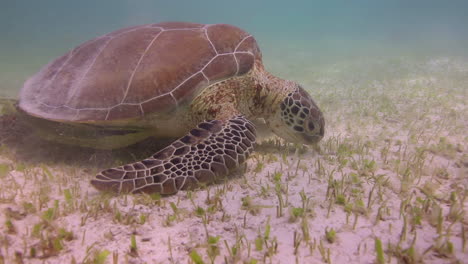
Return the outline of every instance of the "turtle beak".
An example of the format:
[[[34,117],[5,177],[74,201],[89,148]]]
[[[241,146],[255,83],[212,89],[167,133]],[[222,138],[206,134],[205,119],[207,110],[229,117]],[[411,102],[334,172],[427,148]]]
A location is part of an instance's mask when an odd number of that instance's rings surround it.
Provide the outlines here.
[[[292,131],[288,131],[290,130],[286,127],[283,127],[286,129],[275,129],[275,127],[271,125],[271,129],[274,134],[281,138],[290,143],[305,144],[307,144],[308,140],[298,135]]]
[[[301,141],[306,145],[313,145],[318,143],[323,137],[323,135],[309,135],[303,134],[302,137],[303,140]]]
[[[325,129],[324,128],[325,124],[323,118],[316,120],[307,120],[311,124],[308,128],[313,128],[307,133],[298,133],[290,128],[285,126],[275,126],[273,121],[272,123],[267,122],[267,124],[271,129],[273,133],[282,138],[286,141],[292,143],[307,145],[314,145],[318,143],[324,136]]]

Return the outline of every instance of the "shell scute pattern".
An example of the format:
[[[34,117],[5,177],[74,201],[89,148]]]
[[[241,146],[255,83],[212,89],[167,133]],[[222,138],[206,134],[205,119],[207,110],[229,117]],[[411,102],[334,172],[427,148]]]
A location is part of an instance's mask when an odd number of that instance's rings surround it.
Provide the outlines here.
[[[46,66],[26,82],[21,92],[20,108],[28,113],[48,119],[85,122],[90,121],[107,121],[141,117],[149,113],[170,111],[190,101],[193,95],[200,89],[219,80],[244,74],[252,68],[255,60],[261,60],[261,54],[254,38],[242,30],[232,26],[220,24],[209,25],[175,22],[144,25],[118,30],[84,43]]]
[[[255,141],[255,130],[252,124],[242,116],[238,116],[223,123],[217,120],[203,122],[188,134],[149,158],[137,163],[106,170],[97,176],[93,183],[98,189],[110,190],[109,185],[114,192],[152,192],[157,189],[163,194],[171,194],[181,190],[191,189],[201,184],[214,182],[222,176],[227,175],[229,171],[237,167],[246,160],[253,149]]]

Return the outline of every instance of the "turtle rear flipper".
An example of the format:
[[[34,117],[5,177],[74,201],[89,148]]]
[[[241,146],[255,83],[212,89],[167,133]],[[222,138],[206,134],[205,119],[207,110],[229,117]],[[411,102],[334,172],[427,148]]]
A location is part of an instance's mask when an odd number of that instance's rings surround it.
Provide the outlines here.
[[[202,184],[209,184],[228,175],[230,171],[236,168],[246,160],[253,149],[256,135],[255,129],[252,123],[242,116],[237,116],[226,121],[215,120],[202,122],[185,136],[179,139],[150,157],[141,161],[102,171],[90,183],[99,190],[120,193],[140,192],[169,194],[173,194],[180,190],[192,189]]]

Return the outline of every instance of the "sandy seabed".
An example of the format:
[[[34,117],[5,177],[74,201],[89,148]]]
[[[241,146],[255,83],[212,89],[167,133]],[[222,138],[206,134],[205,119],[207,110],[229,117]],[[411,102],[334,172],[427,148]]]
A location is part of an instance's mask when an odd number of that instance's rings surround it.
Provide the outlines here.
[[[468,256],[467,238],[468,234],[468,108],[468,61],[455,58],[434,58],[416,59],[392,57],[388,58],[365,58],[318,67],[291,64],[282,75],[300,82],[308,89],[325,114],[327,123],[326,136],[317,148],[305,148],[286,145],[274,137],[263,140],[244,166],[226,182],[166,197],[155,195],[124,195],[115,197],[99,194],[88,182],[99,169],[145,157],[152,153],[144,144],[128,149],[111,152],[86,150],[51,144],[23,135],[21,140],[4,126],[2,130],[0,160],[0,263],[466,263]]]

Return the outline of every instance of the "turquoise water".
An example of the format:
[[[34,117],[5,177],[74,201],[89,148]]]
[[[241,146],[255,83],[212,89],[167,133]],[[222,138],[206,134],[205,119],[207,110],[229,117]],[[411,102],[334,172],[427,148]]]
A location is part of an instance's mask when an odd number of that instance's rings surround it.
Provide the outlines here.
[[[36,71],[44,64],[77,45],[87,40],[119,28],[139,24],[178,20],[205,23],[228,23],[236,25],[255,35],[263,51],[266,66],[281,75],[284,66],[296,62],[300,65],[315,65],[366,56],[466,56],[468,52],[468,1],[401,0],[385,1],[370,0],[346,1],[244,1],[194,1],[106,0],[66,1],[60,0],[26,1],[19,0],[2,2],[0,13],[0,96],[16,96],[25,79]],[[286,59],[290,62],[282,64]]]

